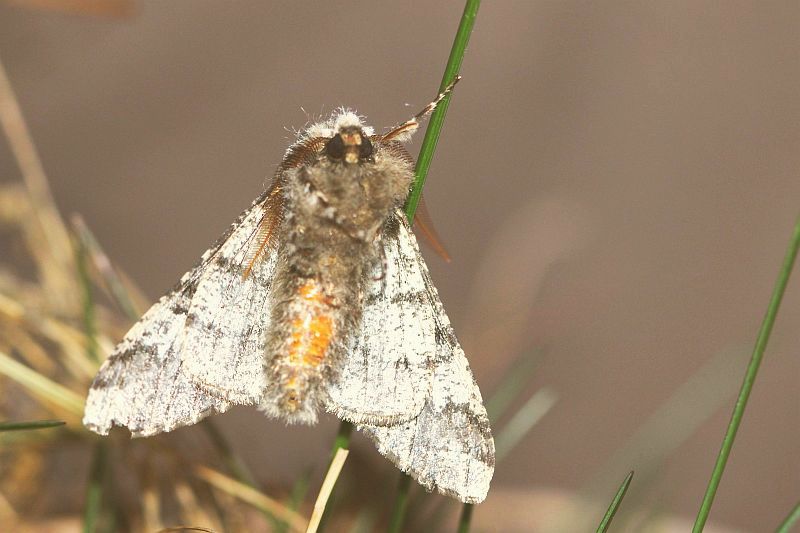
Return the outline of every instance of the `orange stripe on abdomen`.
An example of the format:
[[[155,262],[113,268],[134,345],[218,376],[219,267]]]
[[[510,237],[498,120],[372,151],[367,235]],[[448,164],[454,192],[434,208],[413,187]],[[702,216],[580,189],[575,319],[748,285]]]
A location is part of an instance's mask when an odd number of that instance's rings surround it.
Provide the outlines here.
[[[328,306],[326,297],[315,280],[309,280],[300,287],[297,294],[300,300],[300,312],[291,319],[288,360],[291,366],[316,367],[324,360],[333,335],[333,320],[326,311]]]

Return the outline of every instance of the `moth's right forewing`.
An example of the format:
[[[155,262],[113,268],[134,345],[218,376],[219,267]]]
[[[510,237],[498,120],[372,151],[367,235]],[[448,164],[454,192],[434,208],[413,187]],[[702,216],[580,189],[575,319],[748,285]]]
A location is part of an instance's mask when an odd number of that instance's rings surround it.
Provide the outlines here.
[[[488,418],[479,389],[472,375],[466,358],[456,338],[421,255],[416,251],[414,260],[422,274],[435,323],[435,354],[429,363],[433,374],[431,390],[419,415],[406,422],[389,425],[364,424],[359,428],[374,441],[379,451],[429,490],[436,490],[467,503],[479,503],[487,494],[495,463],[495,449]],[[414,239],[403,219],[402,221],[407,233],[400,232],[400,238]]]
[[[358,424],[387,425],[406,421],[418,416],[430,394],[433,375],[433,360],[436,350],[434,306],[430,299],[416,241],[405,224],[398,224],[397,230],[383,236],[379,244],[383,249],[383,258],[368,275],[360,331],[354,333],[337,380],[329,387],[327,409],[341,418]]]

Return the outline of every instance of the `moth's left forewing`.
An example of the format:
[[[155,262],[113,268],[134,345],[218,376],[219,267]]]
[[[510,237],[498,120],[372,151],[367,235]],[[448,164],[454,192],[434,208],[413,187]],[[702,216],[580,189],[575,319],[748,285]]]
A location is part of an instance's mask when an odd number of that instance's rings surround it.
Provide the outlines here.
[[[269,208],[269,194],[264,201],[255,203],[240,219],[235,229],[209,262],[197,282],[197,286],[188,309],[181,350],[181,358],[184,370],[198,387],[236,404],[253,405],[259,403],[266,383],[263,367],[265,354],[264,337],[270,325],[270,295],[277,254],[273,246],[266,246],[259,241],[270,237],[261,227],[274,218]]]
[[[148,436],[195,423],[213,412],[223,412],[230,408],[232,395],[224,388],[213,391],[199,387],[187,364],[185,343],[187,331],[191,326],[187,320],[201,281],[219,268],[220,251],[240,247],[255,231],[267,193],[263,193],[232,225],[229,229],[202,257],[199,263],[184,275],[176,287],[152,306],[130,330],[101,367],[90,388],[86,404],[83,422],[86,427],[100,434],[106,434],[114,425],[127,427],[134,436]]]
[[[435,321],[435,355],[431,363],[433,371],[432,389],[419,415],[408,422],[385,426],[364,424],[359,428],[374,441],[379,451],[429,490],[436,490],[468,503],[477,503],[485,499],[494,470],[495,456],[494,444],[487,415],[480,392],[471,372],[466,358],[456,338],[421,255],[417,252],[416,259],[423,274]],[[401,231],[401,238],[414,239],[413,234]]]
[[[153,435],[197,422],[213,412],[225,412],[231,405],[225,400],[198,389],[183,371],[179,354],[186,313],[193,289],[192,280],[188,280],[154,304],[126,335],[102,366],[91,386],[86,402],[83,424],[92,431],[106,436],[113,426],[125,426],[137,437]]]

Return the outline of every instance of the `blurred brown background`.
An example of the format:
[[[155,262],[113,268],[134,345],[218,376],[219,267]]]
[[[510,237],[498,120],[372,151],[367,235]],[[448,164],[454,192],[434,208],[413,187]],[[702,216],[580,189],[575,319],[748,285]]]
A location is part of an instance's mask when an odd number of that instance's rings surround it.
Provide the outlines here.
[[[540,358],[528,394],[547,386],[558,402],[498,469],[487,503],[475,513],[478,524],[488,524],[492,508],[534,522],[541,511],[523,496],[530,490],[574,491],[608,501],[627,470],[637,470],[629,501],[692,519],[699,505],[800,204],[800,38],[799,2],[600,2],[566,1],[486,2],[480,12],[426,189],[427,204],[454,260],[449,265],[427,252],[432,273],[486,397],[515,358],[527,354]],[[297,128],[340,105],[353,106],[380,130],[406,118],[434,97],[462,8],[462,2],[303,3],[180,1],[139,1],[131,18],[98,18],[22,9],[0,3],[0,52],[27,117],[62,213],[81,213],[110,254],[153,299],[170,287],[263,187]],[[800,278],[790,285],[711,518],[736,530],[769,531],[777,525],[800,496]],[[269,484],[288,483],[306,464],[326,458],[336,423],[286,429],[248,408],[221,417],[245,458]],[[18,170],[5,144],[0,142],[0,180],[18,180]],[[365,440],[357,439],[358,454],[375,470],[388,468]]]

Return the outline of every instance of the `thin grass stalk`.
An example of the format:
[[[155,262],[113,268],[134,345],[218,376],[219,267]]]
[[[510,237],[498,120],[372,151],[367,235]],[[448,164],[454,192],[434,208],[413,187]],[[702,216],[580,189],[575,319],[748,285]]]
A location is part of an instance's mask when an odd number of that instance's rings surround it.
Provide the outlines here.
[[[328,506],[328,501],[331,496],[337,480],[340,474],[349,452],[346,448],[338,448],[332,460],[320,490],[307,528],[305,533],[317,533],[319,527],[325,511]]]
[[[257,490],[260,490],[255,478],[244,463],[234,452],[228,441],[216,425],[211,419],[206,419],[201,424],[202,429],[206,432],[213,446],[223,461],[227,469],[233,476],[236,480]],[[275,529],[286,522],[264,508],[263,507],[258,509],[273,525]]]
[[[86,355],[88,359],[99,365],[100,359],[98,347],[94,297],[87,262],[88,251],[78,237],[73,239],[74,245],[78,279],[82,294],[82,314],[84,333],[86,340]],[[93,533],[96,529],[98,519],[102,511],[101,505],[103,498],[103,480],[106,468],[106,462],[107,450],[105,441],[100,440],[95,443],[89,482],[87,488],[84,515],[84,533]]]
[[[408,497],[411,484],[411,478],[408,474],[402,473],[399,479],[397,492],[388,531],[391,533],[401,533],[403,525],[408,502]]]
[[[4,422],[0,423],[0,432],[13,431],[19,431],[32,430],[62,426],[66,424],[66,422],[57,420],[40,420],[42,421],[19,422]]]
[[[71,219],[72,227],[79,244],[93,264],[112,299],[122,311],[127,318],[133,321],[137,321],[143,312],[134,302],[133,298],[105,252],[94,235],[80,216],[74,215]]]
[[[10,378],[29,390],[38,399],[48,402],[54,406],[74,416],[82,417],[84,405],[84,399],[73,391],[55,382],[13,359],[0,350],[0,373]]]
[[[635,471],[631,471],[625,478],[620,486],[599,525],[597,529],[597,533],[606,533],[629,487]]]
[[[800,501],[797,504],[781,524],[776,530],[776,533],[789,533],[794,525],[800,521]]]
[[[281,519],[289,524],[292,531],[304,531],[306,526],[306,519],[296,512],[289,509],[281,503],[249,486],[202,465],[197,465],[194,470],[197,476],[216,488],[247,503],[281,518]]]
[[[415,166],[415,178],[410,194],[406,201],[405,211],[409,223],[413,223],[415,214],[420,202],[423,188],[427,177],[443,126],[450,100],[452,95],[448,94],[437,106],[430,118]],[[467,0],[462,15],[440,85],[439,92],[444,91],[446,87],[455,81],[458,77],[469,40],[472,33],[480,4],[480,0]],[[407,508],[410,477],[402,472],[398,486],[398,491],[391,520],[390,531],[397,532],[401,530]],[[468,513],[471,517],[471,506],[465,506],[462,516]]]
[[[75,249],[77,270],[82,294],[82,316],[84,331],[86,339],[86,354],[90,360],[99,365],[101,361],[99,356],[94,299],[91,281],[88,266],[88,249],[78,237],[73,238],[75,245]]]
[[[340,449],[348,450],[351,436],[354,426],[350,422],[342,421],[333,444],[328,468],[329,470],[337,456]],[[332,491],[336,487],[331,487],[331,493],[326,500],[326,505],[319,519],[319,523],[314,529],[323,532],[332,509],[334,500]]]
[[[77,300],[77,288],[70,275],[64,275],[73,271],[74,259],[69,245],[70,239],[52,196],[44,169],[19,105],[3,63],[0,58],[0,125],[6,136],[12,152],[19,167],[38,222],[53,260],[52,264],[40,265],[42,280],[49,290],[50,297],[56,308],[69,312],[74,310]]]
[[[702,532],[708,517],[728,459],[762,360],[773,327],[800,245],[800,218],[798,218],[771,296],[767,311],[759,331],[751,359],[747,367],[744,379],[726,432],[712,472],[710,480],[693,527],[693,533],[698,533]]]
[[[415,167],[415,180],[410,194],[406,202],[406,214],[410,223],[413,221],[421,196],[422,192],[444,122],[451,95],[447,95],[439,104],[431,116]],[[446,66],[440,87],[440,92],[453,82],[459,74],[468,43],[474,26],[481,0],[467,0]]]
[[[98,519],[101,512],[103,478],[105,473],[107,449],[104,441],[101,440],[96,443],[94,451],[86,493],[86,499],[83,518],[83,533],[94,533],[97,528]]]
[[[474,505],[465,503],[462,508],[462,512],[460,516],[458,525],[457,530],[458,533],[468,533],[471,525],[471,521],[474,508]]]

